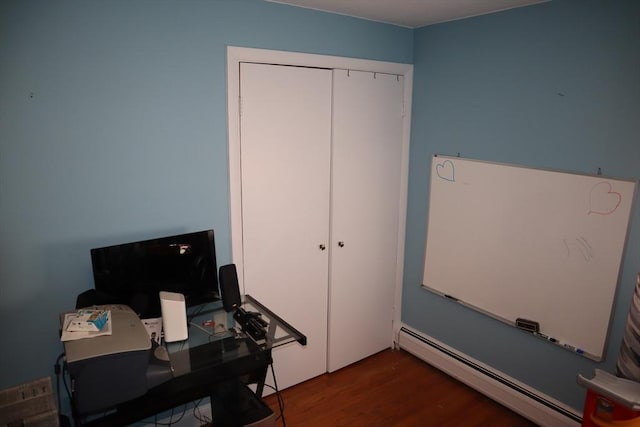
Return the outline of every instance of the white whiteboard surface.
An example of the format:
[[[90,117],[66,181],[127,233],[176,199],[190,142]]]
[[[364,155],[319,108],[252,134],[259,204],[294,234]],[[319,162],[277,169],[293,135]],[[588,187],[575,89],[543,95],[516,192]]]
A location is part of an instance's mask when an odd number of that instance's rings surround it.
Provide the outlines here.
[[[515,326],[516,319],[523,318],[539,323],[539,336],[594,360],[602,360],[619,275],[636,186],[635,181],[544,170],[451,157],[433,156],[431,169],[428,224],[423,287]]]

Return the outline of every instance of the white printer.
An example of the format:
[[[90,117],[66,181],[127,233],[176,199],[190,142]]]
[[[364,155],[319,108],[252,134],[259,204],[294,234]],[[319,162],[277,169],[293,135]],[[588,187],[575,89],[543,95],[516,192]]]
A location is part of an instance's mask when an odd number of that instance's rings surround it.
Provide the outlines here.
[[[146,393],[148,389],[147,373],[152,355],[151,349],[152,345],[150,338],[142,322],[134,311],[125,304],[94,306],[98,309],[111,310],[112,334],[64,342],[65,356],[68,371],[73,383],[73,398],[76,411],[81,414],[87,414],[108,408]],[[169,364],[167,380],[171,378]]]

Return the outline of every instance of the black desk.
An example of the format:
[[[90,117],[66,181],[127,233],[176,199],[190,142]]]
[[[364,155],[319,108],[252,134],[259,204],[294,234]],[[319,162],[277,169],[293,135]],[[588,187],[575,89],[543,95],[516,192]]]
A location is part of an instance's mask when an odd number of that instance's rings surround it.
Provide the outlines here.
[[[106,426],[125,425],[148,418],[181,405],[206,397],[211,397],[212,417],[216,426],[232,426],[248,424],[273,413],[260,399],[262,394],[268,369],[272,362],[272,348],[296,341],[306,346],[306,337],[248,294],[243,299],[242,308],[247,311],[258,312],[268,323],[266,339],[259,344],[243,333],[237,334],[229,332],[222,335],[208,333],[196,326],[204,319],[211,319],[223,311],[221,302],[210,303],[190,310],[189,338],[185,341],[166,344],[174,374],[174,378],[149,390],[146,394],[118,405],[102,415],[86,416],[74,414],[77,425]],[[257,384],[255,395],[245,384]],[[228,315],[229,322],[233,322],[232,316]]]

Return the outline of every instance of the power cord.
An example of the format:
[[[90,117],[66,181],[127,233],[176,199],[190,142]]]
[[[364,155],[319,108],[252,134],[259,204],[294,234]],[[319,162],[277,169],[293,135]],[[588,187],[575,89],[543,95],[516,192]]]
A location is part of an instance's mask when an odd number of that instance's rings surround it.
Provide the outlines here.
[[[161,426],[165,427],[169,427],[181,421],[184,416],[185,416],[187,408],[187,403],[183,407],[182,411],[179,415],[177,419],[173,419],[174,415],[176,415],[176,408],[171,409],[170,412],[169,420],[165,422],[158,421],[158,416],[157,414],[153,416],[153,425],[156,427]],[[135,422],[130,426],[144,426],[149,425],[150,419],[151,418],[147,418],[147,419]]]
[[[56,388],[58,403],[58,407],[60,411],[61,406],[60,385],[60,376],[61,370],[60,361],[64,358],[65,354],[66,353],[61,353],[57,358],[54,366],[54,370],[56,377]]]
[[[64,352],[57,357],[56,362],[54,366],[54,370],[56,378],[56,389],[58,408],[59,413],[58,417],[61,426],[69,426],[70,424],[69,418],[61,413],[62,407],[61,401],[60,384],[60,375],[62,375],[62,380],[64,384],[66,392],[70,402],[71,402],[71,393],[68,386],[66,382],[66,363],[63,362],[61,367],[61,363],[65,356]]]
[[[193,414],[195,419],[196,418],[202,425],[203,423],[206,425],[212,424],[212,420],[207,416],[200,411],[200,403],[201,405],[203,399],[201,399],[194,403]]]
[[[171,426],[176,423],[180,422],[185,415],[187,410],[187,406],[186,403],[183,407],[182,412],[175,421],[173,419],[175,408],[171,409],[171,413],[169,417],[169,421],[165,423],[166,422],[161,422],[157,421],[157,416],[158,415],[154,416],[154,425],[157,426]]]

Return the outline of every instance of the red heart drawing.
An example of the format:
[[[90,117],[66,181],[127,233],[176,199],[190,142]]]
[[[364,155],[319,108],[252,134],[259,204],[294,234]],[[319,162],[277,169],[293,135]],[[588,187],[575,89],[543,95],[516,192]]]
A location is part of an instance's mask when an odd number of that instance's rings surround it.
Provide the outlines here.
[[[589,214],[608,215],[614,212],[621,203],[622,197],[620,193],[613,191],[612,186],[609,182],[600,182],[593,187],[590,192],[590,207]]]

